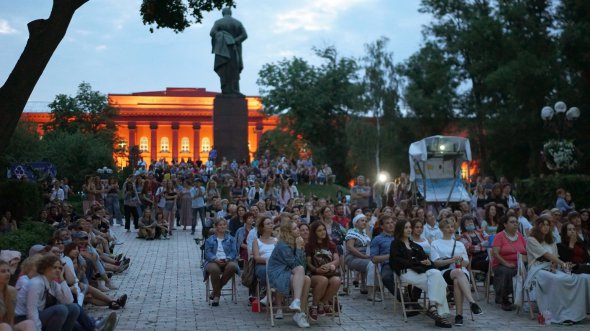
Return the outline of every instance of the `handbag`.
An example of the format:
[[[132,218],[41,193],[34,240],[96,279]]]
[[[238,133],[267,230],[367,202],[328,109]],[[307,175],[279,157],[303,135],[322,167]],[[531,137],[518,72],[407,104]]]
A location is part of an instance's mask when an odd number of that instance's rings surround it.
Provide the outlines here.
[[[57,298],[50,293],[48,288],[45,288],[44,294],[45,300],[45,308],[43,309],[46,309],[57,304],[58,304],[58,302]]]
[[[454,240],[454,243],[453,248],[451,253],[451,257],[444,257],[440,259],[443,260],[444,260],[452,258],[454,254],[456,246],[456,240]],[[449,265],[445,265],[443,266],[437,267],[437,269],[443,271],[449,268]]]
[[[241,281],[243,286],[249,287],[253,285],[255,281],[255,273],[256,263],[254,259],[255,258],[249,258],[247,262],[248,263],[245,263],[244,269],[241,275]]]
[[[323,249],[314,254],[312,258],[312,264],[315,268],[319,268],[323,265],[333,262],[332,254],[328,251]],[[333,271],[321,274],[317,274],[317,275],[321,275],[330,278],[334,276],[340,276],[340,271],[338,267]]]

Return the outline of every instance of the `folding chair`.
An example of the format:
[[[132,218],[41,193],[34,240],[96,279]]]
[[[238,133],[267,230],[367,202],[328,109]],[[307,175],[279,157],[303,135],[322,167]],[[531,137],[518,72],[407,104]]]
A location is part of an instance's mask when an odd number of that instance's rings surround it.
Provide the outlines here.
[[[411,312],[415,311],[422,312],[426,312],[428,308],[427,301],[427,291],[425,290],[422,291],[422,298],[423,300],[422,305],[422,309],[406,308],[406,305],[411,304],[420,304],[420,298],[416,301],[410,301],[412,300],[406,302],[404,298],[407,294],[408,298],[411,298],[407,290],[407,286],[411,284],[402,282],[401,277],[394,273],[395,292],[394,297],[400,297],[402,311],[404,318],[404,322],[408,323],[407,322],[407,312]],[[397,305],[394,301],[394,315],[396,312],[396,307]]]
[[[234,304],[237,304],[237,297],[238,295],[237,290],[236,277],[237,273],[232,276],[231,281],[231,288],[222,288],[221,291],[221,296],[224,296],[231,295],[231,299]],[[208,273],[206,277],[204,280],[206,283],[206,287],[205,291],[206,301],[209,305],[213,302],[212,301],[210,297],[212,293],[212,287],[209,274]]]
[[[374,306],[375,304],[376,293],[378,289],[380,294],[381,300],[383,306],[385,305],[384,300],[385,302],[384,291],[384,286],[382,280],[381,274],[380,272],[382,263],[377,263],[376,265],[375,263],[374,274],[374,282],[375,286],[373,288],[372,302]]]
[[[527,275],[527,270],[523,258],[522,254],[517,254],[517,274],[514,278],[513,282],[521,283],[520,284],[521,293],[513,293],[513,297],[516,304],[517,305],[516,314],[519,315],[521,309],[524,304],[525,300],[529,303],[529,310],[530,318],[534,320],[534,302],[530,300],[530,293],[528,289],[524,285]]]

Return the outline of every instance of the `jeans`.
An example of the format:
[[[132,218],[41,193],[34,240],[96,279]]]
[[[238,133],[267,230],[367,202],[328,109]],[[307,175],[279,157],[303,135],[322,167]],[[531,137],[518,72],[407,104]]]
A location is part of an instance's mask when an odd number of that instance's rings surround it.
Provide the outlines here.
[[[395,293],[395,289],[393,271],[390,266],[389,264],[383,264],[381,270],[381,276],[383,285],[389,290],[392,295]]]
[[[129,230],[130,228],[131,216],[133,216],[133,220],[134,228],[138,230],[138,225],[139,215],[136,207],[132,206],[124,205],[125,221],[125,229]]]
[[[117,194],[107,194],[107,196],[105,202],[105,206],[109,214],[112,216],[111,225],[113,225],[113,219],[116,219],[117,224],[121,225],[123,224],[122,220],[122,216],[120,208],[119,199]]]
[[[206,213],[205,212],[205,207],[200,207],[198,208],[192,208],[193,213],[192,222],[192,233],[194,234],[197,222],[197,216],[199,216],[201,221],[201,224],[203,228],[205,227],[204,225]]]
[[[80,308],[77,304],[71,303],[73,304],[58,304],[45,309],[39,313],[39,318],[42,324],[42,331],[72,331],[80,313]]]
[[[75,331],[94,331],[95,329],[96,322],[92,317],[88,316],[82,307],[80,307],[80,313],[74,328]]]

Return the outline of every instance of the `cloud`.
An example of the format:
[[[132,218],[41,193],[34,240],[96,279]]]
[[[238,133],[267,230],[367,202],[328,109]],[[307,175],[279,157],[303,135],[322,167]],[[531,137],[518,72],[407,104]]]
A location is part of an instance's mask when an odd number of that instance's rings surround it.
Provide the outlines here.
[[[312,31],[322,31],[331,30],[339,14],[343,13],[355,6],[373,1],[371,0],[342,0],[338,1],[330,0],[307,0],[301,5],[297,6],[297,8],[278,15],[274,24],[276,33],[288,32],[297,30]]]
[[[7,20],[1,19],[0,20],[0,34],[16,34],[18,31],[12,27],[10,25]]]
[[[100,52],[106,50],[107,48],[107,46],[103,44],[97,46],[96,45],[95,50]]]

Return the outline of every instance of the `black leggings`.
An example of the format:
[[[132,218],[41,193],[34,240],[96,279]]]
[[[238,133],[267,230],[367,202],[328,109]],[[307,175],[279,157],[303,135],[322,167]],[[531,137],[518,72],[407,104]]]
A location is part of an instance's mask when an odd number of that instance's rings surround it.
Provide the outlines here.
[[[130,230],[130,226],[131,216],[133,216],[133,219],[134,229],[138,229],[138,221],[139,217],[136,206],[132,206],[124,205],[125,228],[125,229]]]

